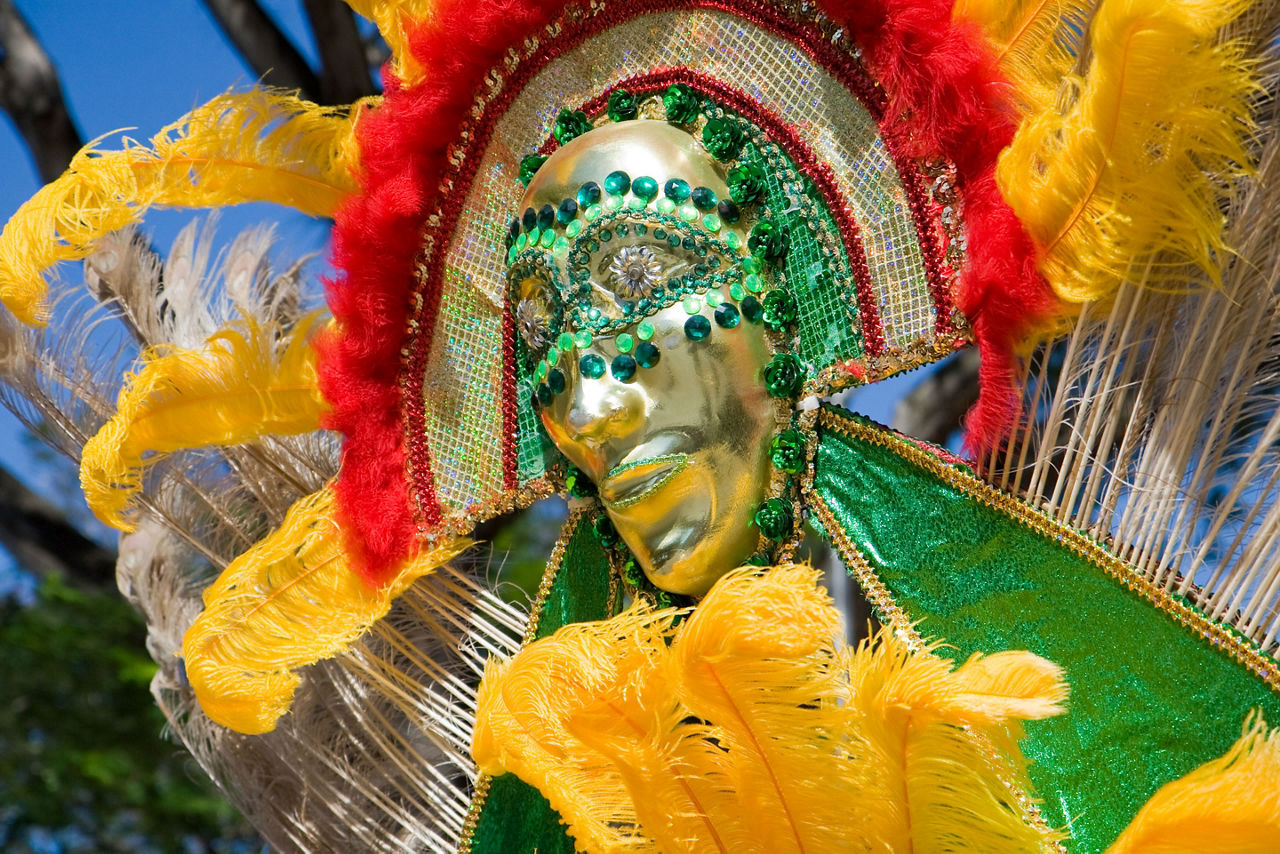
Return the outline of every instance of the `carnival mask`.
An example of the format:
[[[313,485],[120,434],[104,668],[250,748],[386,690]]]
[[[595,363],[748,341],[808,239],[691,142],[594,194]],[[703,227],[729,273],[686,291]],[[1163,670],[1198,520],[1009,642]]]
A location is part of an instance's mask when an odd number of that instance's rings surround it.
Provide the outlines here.
[[[685,595],[702,595],[719,576],[747,560],[759,548],[760,532],[752,519],[770,487],[769,447],[777,416],[776,400],[767,393],[763,376],[771,356],[763,325],[766,266],[748,251],[747,221],[732,200],[722,169],[685,132],[663,122],[638,120],[603,127],[572,140],[542,165],[528,187],[520,229],[526,247],[511,253],[516,322],[527,356],[538,361],[538,404],[543,425],[559,450],[597,485],[600,501],[651,583],[664,590]],[[530,251],[523,219],[534,219],[541,251]]]

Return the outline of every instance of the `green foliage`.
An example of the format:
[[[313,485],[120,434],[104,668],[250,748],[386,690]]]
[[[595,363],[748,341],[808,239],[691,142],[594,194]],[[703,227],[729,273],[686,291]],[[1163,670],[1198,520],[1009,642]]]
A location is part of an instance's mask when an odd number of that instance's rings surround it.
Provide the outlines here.
[[[52,576],[42,583],[34,606],[0,602],[0,652],[6,660],[0,670],[0,848],[6,851],[253,851],[260,847],[251,830],[215,791],[187,753],[161,737],[164,722],[149,693],[148,684],[157,667],[145,654],[145,629],[139,618],[114,591],[83,592]]]

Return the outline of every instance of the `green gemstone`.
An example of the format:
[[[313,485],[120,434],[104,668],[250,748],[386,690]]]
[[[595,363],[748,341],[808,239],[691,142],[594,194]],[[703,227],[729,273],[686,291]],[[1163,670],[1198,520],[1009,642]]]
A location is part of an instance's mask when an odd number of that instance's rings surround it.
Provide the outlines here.
[[[534,226],[528,233],[527,238],[528,247],[532,248],[536,246],[540,237],[541,237],[542,231],[538,226]]]
[[[586,217],[589,222],[596,220],[602,215],[603,211],[600,205],[596,204],[592,204],[586,210]]]
[[[537,171],[548,158],[546,156],[535,154],[524,156],[519,164],[518,177],[522,185],[527,187],[532,180]]]
[[[548,371],[547,384],[553,394],[557,395],[563,393],[566,387],[566,381],[564,373],[558,369],[554,368]]]
[[[656,208],[660,213],[668,215],[672,214],[676,208],[676,204],[671,200],[665,197],[658,200],[656,204]]]
[[[696,207],[688,202],[680,206],[678,210],[678,216],[685,221],[691,223],[696,221],[699,217],[699,213]]]
[[[616,337],[615,342],[616,346],[620,353],[630,353],[634,346],[634,340],[633,336],[627,333],[621,333]]]
[[[696,314],[687,319],[684,326],[685,333],[688,338],[694,341],[700,341],[706,338],[711,332],[711,325],[709,320],[700,314]]]
[[[716,308],[714,316],[717,324],[723,328],[733,328],[739,325],[740,321],[740,314],[737,308],[731,304],[725,303]]]
[[[523,251],[526,247],[528,243],[528,235],[525,233],[521,233],[517,239],[514,247],[517,252]]]
[[[647,205],[646,201],[642,198],[634,196],[627,200],[627,208],[634,211],[644,210]]]
[[[642,341],[637,345],[634,358],[640,367],[648,369],[657,365],[660,360],[661,356],[659,349],[654,345],[647,341]]]
[[[605,242],[610,242],[613,237],[613,232],[608,229],[601,229],[597,235],[600,241]]]
[[[724,300],[723,296],[720,291],[712,289],[707,291],[704,296],[707,304],[713,308],[721,305]]]
[[[554,396],[550,388],[544,383],[540,383],[536,390],[536,398],[539,404],[543,406],[548,406],[554,401]]]
[[[624,199],[620,196],[610,196],[605,199],[604,204],[605,209],[611,212],[615,212],[621,209],[624,204]]]
[[[642,341],[649,341],[654,335],[656,330],[652,322],[645,320],[640,323],[637,327],[636,332],[637,337]]]
[[[634,378],[637,368],[637,362],[631,355],[625,354],[621,354],[614,358],[610,366],[611,374],[618,380],[622,382],[629,382]]]
[[[754,522],[763,536],[771,540],[782,540],[789,536],[792,530],[793,523],[791,506],[788,502],[780,498],[771,498],[760,505],[754,516]]]
[[[590,346],[593,340],[592,334],[588,331],[584,330],[580,330],[574,334],[573,338],[575,346],[580,349],[584,349]]]
[[[569,250],[570,244],[568,239],[564,236],[558,236],[555,240],[552,246],[553,253],[558,257],[562,258],[566,256]]]
[[[574,343],[572,334],[568,332],[561,332],[556,341],[556,346],[562,351],[569,352],[572,348]]]
[[[763,317],[764,310],[762,304],[755,296],[748,295],[740,299],[739,303],[742,314],[751,323],[760,323]]]
[[[507,259],[508,265],[514,262],[517,252],[517,248],[513,245],[508,251]]]
[[[592,379],[600,379],[604,374],[607,366],[605,360],[601,357],[595,354],[586,354],[579,360],[579,370],[582,376]]]
[[[732,249],[736,251],[741,249],[742,245],[742,240],[736,231],[729,231],[725,233],[723,238],[725,243]]]
[[[743,270],[749,273],[761,273],[763,266],[758,258],[752,256],[743,260],[742,265]]]
[[[674,178],[667,181],[663,189],[664,195],[677,203],[682,203],[689,199],[691,191],[689,183],[682,179]]]
[[[746,295],[745,289],[741,283],[735,282],[729,286],[729,295],[735,300],[741,301]]]
[[[624,171],[618,170],[609,174],[604,181],[604,187],[607,193],[617,196],[625,195],[630,190],[631,184],[631,180],[629,175]]]
[[[703,186],[699,186],[694,189],[690,196],[690,200],[698,210],[705,213],[715,210],[718,203],[718,199],[713,191],[708,188]]]
[[[534,377],[539,383],[546,379],[549,367],[547,363],[545,360],[540,360],[535,370]]]
[[[642,176],[635,179],[631,188],[633,193],[647,202],[653,200],[657,196],[659,188],[656,180],[649,176]]]
[[[557,235],[551,230],[547,230],[543,232],[539,241],[540,245],[544,248],[551,248],[555,242]]]
[[[798,307],[795,299],[791,293],[784,289],[775,289],[767,294],[763,300],[764,312],[764,324],[770,329],[779,331],[796,323],[798,319]]]
[[[545,358],[548,365],[553,366],[559,362],[560,350],[554,343],[549,349]]]
[[[722,223],[720,217],[715,214],[709,214],[702,219],[703,226],[710,232],[715,233],[719,232],[722,227]]]
[[[797,474],[805,467],[806,440],[804,434],[796,430],[786,430],[776,435],[771,442],[770,453],[772,464],[780,470],[792,474]]]
[[[566,235],[570,238],[576,238],[581,233],[583,226],[581,220],[576,220],[569,223],[566,228]]]
[[[764,370],[764,381],[766,389],[770,396],[777,398],[793,398],[802,388],[805,378],[805,368],[796,356],[788,353],[775,354]]]
[[[577,195],[578,203],[581,208],[585,208],[598,203],[601,198],[601,188],[596,182],[592,181],[582,185],[578,191]]]
[[[690,315],[698,314],[702,308],[702,300],[696,295],[689,294],[682,299],[682,305],[686,313]]]
[[[755,294],[759,294],[764,289],[764,280],[757,274],[753,273],[746,276],[744,280],[744,285],[748,291]]]

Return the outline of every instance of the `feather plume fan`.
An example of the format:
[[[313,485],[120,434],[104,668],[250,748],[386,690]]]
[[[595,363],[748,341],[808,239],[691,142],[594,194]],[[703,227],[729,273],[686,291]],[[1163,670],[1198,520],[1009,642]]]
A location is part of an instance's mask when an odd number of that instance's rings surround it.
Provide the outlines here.
[[[393,72],[404,85],[411,85],[422,80],[422,68],[410,49],[408,31],[412,25],[421,23],[431,15],[435,3],[431,0],[346,0],[347,5],[360,15],[374,22],[391,51],[391,64]]]
[[[1199,271],[1216,283],[1218,264],[1227,251],[1220,202],[1227,193],[1225,179],[1241,174],[1249,160],[1246,144],[1251,131],[1249,105],[1258,88],[1246,58],[1248,45],[1244,38],[1222,39],[1222,32],[1253,5],[1247,0],[1199,0],[1171,3],[1160,0],[1103,0],[1091,22],[1090,60],[1085,77],[1073,80],[1065,111],[1055,103],[1026,118],[999,161],[997,176],[1001,192],[1038,246],[1040,270],[1056,293],[1067,302],[1109,301],[1122,280],[1138,280],[1155,289],[1185,289],[1189,271]]]
[[[1233,247],[1215,291],[1211,275],[1188,270],[1179,295],[1147,288],[1146,268],[1132,270],[1109,307],[1086,305],[1067,340],[1040,348],[1030,360],[1025,384],[1027,419],[1004,448],[992,451],[979,462],[989,480],[999,487],[1016,490],[1065,523],[1112,543],[1116,553],[1164,588],[1187,598],[1214,618],[1238,630],[1273,655],[1280,651],[1280,502],[1275,501],[1280,468],[1280,280],[1275,251],[1280,242],[1280,116],[1273,95],[1257,102],[1256,175],[1242,181],[1229,201],[1227,243]],[[1231,37],[1265,58],[1256,71],[1264,92],[1274,93],[1280,81],[1280,63],[1275,46],[1280,27],[1280,3],[1262,3],[1232,25]]]
[[[314,216],[330,215],[353,190],[356,154],[354,127],[360,104],[348,111],[319,107],[292,95],[256,90],[219,96],[158,133],[147,146],[125,137],[122,151],[103,151],[96,139],[75,155],[66,173],[40,191],[11,218],[0,236],[0,301],[27,324],[43,321],[47,270],[60,261],[86,258],[105,235],[138,222],[151,206],[216,207],[251,201],[272,201]]]
[[[511,655],[518,648],[528,615],[499,598],[482,579],[486,568],[466,558],[441,566],[410,585],[363,637],[332,657],[301,669],[290,713],[265,735],[248,737],[213,722],[199,707],[181,655],[182,639],[202,609],[201,593],[230,562],[283,522],[292,504],[323,487],[337,469],[337,445],[331,435],[315,431],[291,436],[264,436],[242,446],[181,450],[149,464],[135,503],[141,508],[134,532],[121,535],[117,580],[122,591],[148,621],[148,650],[159,666],[151,688],[175,735],[275,850],[456,850],[466,819],[475,767],[469,754],[476,686],[488,654]],[[163,344],[192,348],[246,315],[286,335],[321,299],[319,284],[296,261],[273,273],[271,231],[254,228],[215,250],[212,217],[185,229],[164,261],[132,229],[106,235],[85,262],[84,283],[55,280],[51,300],[58,308],[48,327],[29,328],[0,311],[0,394],[21,419],[71,459],[78,459],[84,443],[112,417],[122,377],[141,351]]]
[[[1026,799],[1012,727],[1019,720],[1059,713],[1066,691],[1056,667],[1028,653],[1008,653],[970,662],[958,670],[927,652],[913,654],[889,633],[854,653],[841,643],[840,617],[808,567],[731,572],[675,630],[676,612],[651,612],[640,605],[609,621],[569,626],[527,647],[509,663],[490,665],[481,688],[473,750],[483,771],[511,771],[543,792],[564,817],[581,850],[762,852],[860,850],[972,850],[1022,852],[1052,848],[1058,837],[1009,805]],[[909,817],[927,804],[939,814],[911,823]]]

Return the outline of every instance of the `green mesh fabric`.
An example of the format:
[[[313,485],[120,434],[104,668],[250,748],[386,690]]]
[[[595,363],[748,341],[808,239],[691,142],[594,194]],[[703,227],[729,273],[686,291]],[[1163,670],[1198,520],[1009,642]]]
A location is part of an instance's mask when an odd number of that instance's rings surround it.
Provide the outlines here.
[[[515,392],[515,400],[517,412],[517,469],[518,483],[522,486],[545,475],[548,467],[548,462],[556,452],[550,442],[532,405],[532,395],[536,384],[531,372],[525,367],[525,359],[517,358]]]
[[[472,836],[471,854],[569,854],[575,848],[557,814],[539,791],[509,773],[493,779]],[[566,523],[574,528],[561,534],[568,537],[560,567],[537,615],[538,625],[535,638],[546,637],[569,623],[601,620],[613,615],[616,603],[610,601],[610,568],[603,550],[594,536],[588,516],[583,515]]]
[[[1280,697],[1239,664],[1094,565],[1068,550],[1056,536],[1039,533],[885,447],[825,429],[818,445],[816,491],[896,601],[925,636],[945,639],[959,661],[975,653],[1024,648],[1063,665],[1072,691],[1067,715],[1028,724],[1023,747],[1045,816],[1053,826],[1070,828],[1073,851],[1099,852],[1109,845],[1157,788],[1225,752],[1238,737],[1248,710],[1260,706],[1271,724],[1280,723]],[[892,436],[895,447],[907,444]]]
[[[836,361],[860,357],[863,351],[859,317],[852,293],[853,276],[843,250],[825,254],[818,234],[823,233],[839,247],[839,232],[825,205],[821,194],[776,145],[755,138],[746,145],[740,158],[740,163],[759,166],[767,177],[766,204],[775,219],[786,226],[790,236],[790,247],[783,266],[783,277],[796,296],[800,307],[797,355],[820,370]],[[838,281],[846,283],[850,293],[843,293]],[[803,204],[797,203],[801,196],[807,201]]]

